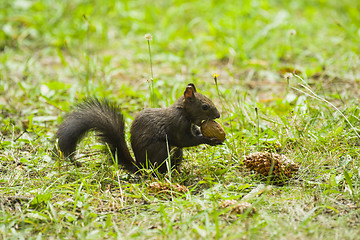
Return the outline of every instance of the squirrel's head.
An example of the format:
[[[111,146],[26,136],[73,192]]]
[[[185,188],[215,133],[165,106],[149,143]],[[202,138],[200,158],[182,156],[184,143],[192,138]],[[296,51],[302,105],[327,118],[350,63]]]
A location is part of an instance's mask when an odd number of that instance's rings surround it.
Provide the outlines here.
[[[190,83],[191,84],[188,84],[184,92],[184,108],[188,115],[192,123],[198,126],[200,126],[203,121],[206,120],[210,120],[215,119],[220,117],[220,113],[219,112],[212,101],[210,99],[203,95],[197,92],[194,84]]]

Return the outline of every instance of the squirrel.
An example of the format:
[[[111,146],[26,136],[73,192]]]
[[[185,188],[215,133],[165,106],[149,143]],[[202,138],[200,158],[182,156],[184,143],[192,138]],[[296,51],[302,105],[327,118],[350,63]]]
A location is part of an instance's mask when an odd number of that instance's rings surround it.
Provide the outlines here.
[[[197,92],[194,84],[190,83],[185,90],[183,96],[176,100],[174,104],[167,108],[151,108],[145,109],[139,112],[132,123],[130,130],[131,137],[130,138],[132,148],[136,160],[133,159],[127,146],[125,138],[125,127],[124,118],[119,107],[105,99],[101,100],[94,98],[88,98],[83,102],[77,105],[75,110],[66,116],[64,122],[60,125],[56,135],[58,139],[58,145],[63,155],[73,161],[73,155],[77,144],[88,131],[93,130],[97,132],[103,143],[107,144],[114,158],[120,166],[131,172],[136,172],[140,169],[147,168],[157,169],[159,173],[165,173],[169,170],[169,166],[165,163],[169,155],[171,167],[177,169],[181,162],[183,155],[182,148],[206,144],[213,146],[222,144],[222,141],[216,138],[209,138],[202,135],[199,129],[199,127],[204,120],[212,120],[220,117],[220,114],[212,101],[205,96]]]

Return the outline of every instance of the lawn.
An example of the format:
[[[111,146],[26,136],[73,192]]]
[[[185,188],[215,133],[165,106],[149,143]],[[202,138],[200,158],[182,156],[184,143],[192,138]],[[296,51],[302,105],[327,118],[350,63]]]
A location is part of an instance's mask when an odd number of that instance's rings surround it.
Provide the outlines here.
[[[360,29],[360,1],[341,1],[331,0],[280,1],[272,0],[232,1],[168,1],[14,0],[2,0],[0,4],[0,239],[306,239],[358,239],[360,234]],[[180,171],[157,177],[150,175],[134,175],[110,163],[94,133],[88,134],[78,147],[76,158],[83,165],[77,168],[68,160],[59,157],[55,134],[59,125],[75,104],[88,96],[104,97],[120,105],[125,118],[128,141],[130,125],[137,112],[147,107],[167,107],[182,95],[187,83],[194,83],[200,92],[211,98],[221,113],[220,121],[227,135],[223,145],[214,147],[203,145],[186,149]],[[284,155],[300,167],[291,179],[277,183],[246,167],[243,160],[247,155],[257,152],[271,152]],[[237,208],[245,201],[249,205],[241,211]],[[152,39],[148,41],[143,36],[151,33]],[[213,73],[219,74],[215,84]]]

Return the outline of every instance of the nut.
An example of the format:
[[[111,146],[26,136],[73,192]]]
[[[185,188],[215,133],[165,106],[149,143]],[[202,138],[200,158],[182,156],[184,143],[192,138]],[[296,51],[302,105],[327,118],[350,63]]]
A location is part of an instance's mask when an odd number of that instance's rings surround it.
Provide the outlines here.
[[[225,141],[226,135],[224,129],[221,124],[213,120],[207,120],[202,124],[200,129],[203,135],[210,138],[216,138],[222,141]]]

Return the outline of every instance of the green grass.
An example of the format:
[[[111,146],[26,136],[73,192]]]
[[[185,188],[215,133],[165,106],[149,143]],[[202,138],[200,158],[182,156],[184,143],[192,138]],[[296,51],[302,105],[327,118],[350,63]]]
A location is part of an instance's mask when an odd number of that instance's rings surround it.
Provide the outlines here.
[[[357,239],[360,233],[360,173],[359,154],[360,24],[360,2],[347,0],[343,1],[234,1],[97,1],[5,0],[0,3],[0,232],[1,239],[104,239],[109,238],[132,239]],[[169,106],[181,95],[188,82],[195,83],[199,91],[212,99],[221,111],[221,121],[227,134],[225,145],[216,147],[202,146],[186,149],[184,162],[180,174],[175,173],[169,178],[135,177],[109,163],[107,155],[98,150],[100,145],[92,133],[80,143],[78,158],[84,166],[76,169],[69,161],[61,161],[52,154],[56,151],[55,133],[65,114],[77,102],[87,96],[107,97],[121,105],[126,118],[127,130],[136,113],[145,107],[155,106],[162,107]],[[272,185],[261,194],[250,195],[251,190],[268,183],[257,174],[247,169],[241,161],[250,152],[276,150],[301,165],[297,177],[280,186]],[[220,207],[225,200],[240,200],[245,197],[256,209],[256,213],[234,213],[231,208]],[[154,79],[153,84],[154,103],[150,102],[151,96],[148,81],[151,77],[148,46],[144,36],[147,32],[152,34],[151,49]],[[284,78],[284,74],[296,70],[300,77]],[[214,72],[218,73],[218,92],[212,77]],[[186,187],[189,191],[178,190],[176,183]],[[153,182],[159,182],[165,189],[159,190]]]

